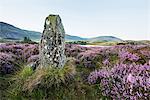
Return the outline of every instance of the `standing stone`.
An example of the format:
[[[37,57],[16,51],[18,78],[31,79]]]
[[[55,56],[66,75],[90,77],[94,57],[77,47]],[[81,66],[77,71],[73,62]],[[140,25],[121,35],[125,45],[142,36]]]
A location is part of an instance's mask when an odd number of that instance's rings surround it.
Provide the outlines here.
[[[60,15],[49,15],[46,19],[45,21],[44,30],[42,34],[42,35],[40,43],[40,67],[50,67],[48,66],[55,67],[63,67],[65,63],[65,57],[66,59],[64,52],[65,54],[65,33],[64,28],[62,24],[61,19],[59,16]]]

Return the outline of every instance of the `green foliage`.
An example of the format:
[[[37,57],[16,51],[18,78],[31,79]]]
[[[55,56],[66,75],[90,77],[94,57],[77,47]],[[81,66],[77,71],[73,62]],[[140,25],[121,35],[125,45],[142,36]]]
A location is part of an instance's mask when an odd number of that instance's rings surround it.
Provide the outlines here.
[[[33,71],[31,67],[27,66],[24,66],[22,70],[16,73],[16,75],[15,75],[11,78],[9,90],[8,88],[8,95],[7,93],[8,98],[18,99],[17,100],[24,98],[21,96],[22,87],[27,78],[32,75]]]
[[[25,66],[27,67],[23,67],[25,68],[21,71],[22,72],[18,74],[17,78],[19,78],[23,80],[25,80],[30,76],[32,75],[33,71],[31,67]]]
[[[33,42],[36,40],[32,41],[29,37],[24,37],[24,40],[22,41],[15,41],[18,43],[27,43],[32,44],[36,44],[36,42]]]
[[[112,41],[100,41],[96,42],[91,42],[87,44],[90,45],[94,45],[107,46],[112,46],[117,45],[118,42]]]
[[[71,79],[72,79],[74,74],[75,74],[75,70],[74,66],[68,65],[70,66],[64,66],[63,68],[51,67],[41,68],[37,69],[35,73],[30,77],[27,80],[24,84],[24,86],[23,86],[25,90],[27,90],[31,91],[38,87],[46,87],[48,88],[53,86],[54,87],[58,87],[63,84],[64,84]]]
[[[76,68],[75,63],[74,59],[69,59],[66,63],[64,67],[62,68],[49,67],[49,66],[45,68],[40,68],[40,67],[34,71],[33,71],[31,67],[26,66],[21,69],[23,70],[18,71],[15,76],[10,77],[11,81],[10,80],[10,85],[8,88],[6,95],[7,96],[6,99],[21,100],[28,100],[29,98],[33,100],[78,100],[93,100],[99,99],[103,97],[100,91],[100,88],[96,88],[99,86],[93,85],[93,86],[88,84],[85,79],[86,79],[87,76],[84,76],[89,74],[91,70],[87,69],[89,68],[81,67],[83,68],[77,67]],[[102,100],[107,100],[103,98]]]
[[[31,42],[31,39],[28,37],[24,37],[24,42]]]
[[[69,83],[73,80],[74,80],[74,76],[76,72],[75,69],[75,65],[74,67],[73,61],[69,60],[63,68],[48,67],[44,68],[39,68],[34,72],[31,68],[26,66],[13,77],[12,76],[11,83],[12,83],[9,88],[8,93],[8,98],[12,98],[16,100],[21,99],[26,99],[30,97],[34,99],[39,98],[43,99],[44,98],[51,98],[49,97],[56,98],[62,98],[62,97],[64,93],[64,88],[67,93],[66,94],[70,93],[69,92],[68,87],[67,87]]]
[[[4,76],[0,75],[0,99],[4,100],[2,99],[5,98],[6,93],[7,95],[6,90],[9,85],[9,83],[7,83],[11,80],[7,77],[9,76]]]
[[[71,41],[66,43],[71,44],[76,44],[85,45],[89,42],[85,41]]]
[[[110,59],[110,63],[111,65],[109,66],[113,67],[111,66],[118,63],[119,59],[117,54],[110,54],[109,59]]]
[[[94,64],[95,62],[96,67],[95,65],[96,70],[98,67],[98,69],[102,68],[103,64],[102,65],[103,57],[104,56],[100,55],[96,57],[95,58],[93,62]]]

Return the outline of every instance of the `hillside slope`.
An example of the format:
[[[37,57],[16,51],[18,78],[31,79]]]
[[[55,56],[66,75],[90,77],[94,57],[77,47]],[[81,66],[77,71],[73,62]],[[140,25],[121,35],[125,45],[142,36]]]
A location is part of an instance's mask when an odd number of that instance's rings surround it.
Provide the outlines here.
[[[9,24],[2,22],[0,22],[0,38],[7,39],[12,39],[21,40],[25,38],[23,37],[28,37],[33,40],[39,40],[40,38],[40,34],[41,36],[40,32],[30,31],[21,29]]]
[[[40,32],[32,31],[21,29],[10,24],[4,22],[0,22],[0,39],[4,39],[17,40],[22,40],[25,38],[23,37],[28,37],[33,41],[39,41],[41,37],[41,33]],[[92,42],[107,41],[116,41],[114,42],[118,41],[122,41],[121,39],[111,36],[101,36],[93,38],[83,38],[78,36],[74,36],[66,34],[65,39],[67,41],[88,41]]]
[[[106,41],[117,42],[122,41],[122,39],[112,36],[98,36],[100,37],[90,38],[89,41],[91,42],[95,42],[104,41],[108,42]]]

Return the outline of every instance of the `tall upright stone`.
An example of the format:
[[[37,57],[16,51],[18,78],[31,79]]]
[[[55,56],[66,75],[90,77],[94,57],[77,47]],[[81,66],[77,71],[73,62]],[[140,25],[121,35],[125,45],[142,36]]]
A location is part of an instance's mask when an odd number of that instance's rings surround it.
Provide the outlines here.
[[[65,33],[64,28],[62,24],[61,19],[59,16],[60,15],[49,15],[46,19],[45,21],[44,30],[42,34],[42,35],[40,43],[40,67],[46,67],[50,66],[55,67],[63,67],[65,63],[65,59],[66,59],[64,52],[65,54]]]

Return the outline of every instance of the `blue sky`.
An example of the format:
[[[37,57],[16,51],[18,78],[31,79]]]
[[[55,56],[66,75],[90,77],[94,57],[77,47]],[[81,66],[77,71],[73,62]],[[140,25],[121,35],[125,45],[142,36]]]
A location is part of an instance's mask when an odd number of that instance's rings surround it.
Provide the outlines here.
[[[142,39],[150,40],[150,4],[149,0],[0,0],[0,21],[6,22],[14,25],[21,28],[31,30],[43,32],[43,29],[45,17],[49,15],[50,14],[58,14],[61,16],[66,33],[71,35],[75,35],[83,37],[91,37],[102,36],[106,35],[106,36],[110,35],[118,37],[123,39],[144,40]]]

